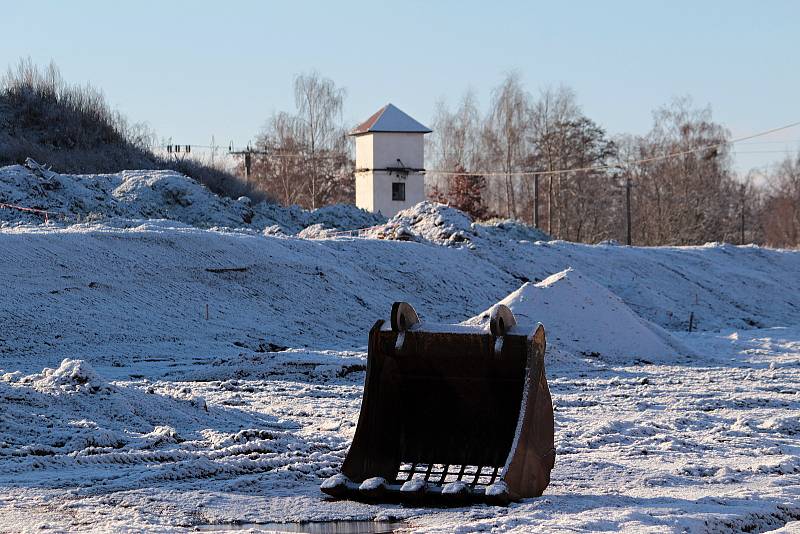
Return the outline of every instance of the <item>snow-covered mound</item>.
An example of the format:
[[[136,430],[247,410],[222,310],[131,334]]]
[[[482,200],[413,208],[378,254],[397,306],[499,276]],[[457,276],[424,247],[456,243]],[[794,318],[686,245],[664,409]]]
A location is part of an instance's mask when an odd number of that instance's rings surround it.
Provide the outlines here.
[[[525,242],[549,241],[553,238],[541,230],[518,221],[507,219],[493,219],[483,222],[473,223],[473,230],[479,238],[494,240],[502,239],[512,241]]]
[[[400,212],[384,224],[370,229],[366,234],[372,237],[387,239],[423,241],[446,246],[467,246],[475,249],[475,243],[481,239],[518,240],[536,241],[549,240],[549,236],[538,230],[520,223],[508,220],[496,220],[483,223],[474,223],[468,214],[444,204],[429,201],[425,201]]]
[[[451,207],[435,202],[425,201],[400,212],[389,220],[386,224],[370,229],[369,236],[385,239],[428,241],[436,244],[450,246],[460,244],[468,244],[472,231],[471,227],[472,221],[468,215]]]
[[[235,200],[218,196],[197,181],[173,171],[143,170],[106,174],[73,175],[55,173],[29,160],[27,166],[16,165],[0,168],[0,203],[47,211],[55,222],[73,223],[88,220],[113,219],[168,219],[199,227],[223,227],[263,229],[274,227],[282,233],[293,234],[310,225],[319,224],[326,228],[349,229],[362,228],[384,222],[384,218],[349,205],[334,205],[311,211],[304,210],[296,206],[286,207],[265,203],[252,204],[246,196]],[[19,221],[39,223],[42,219],[40,215],[12,209],[0,209],[0,221]]]
[[[519,324],[533,325],[540,321],[547,330],[549,347],[568,353],[611,360],[640,358],[645,359],[674,359],[679,355],[689,353],[687,349],[662,328],[638,316],[620,299],[607,289],[573,269],[566,269],[536,284],[526,283],[499,302],[511,308]],[[488,320],[489,314],[488,310],[466,322],[478,325]]]
[[[30,384],[39,391],[61,393],[83,393],[96,394],[102,392],[110,392],[114,387],[101,378],[88,363],[82,360],[64,359],[57,369],[45,368],[40,374],[30,375],[22,379],[20,383]]]
[[[72,224],[89,221],[102,221],[124,226],[131,220],[164,219],[202,228],[219,227],[252,229],[268,235],[295,235],[310,239],[322,239],[349,236],[349,231],[359,230],[358,236],[394,240],[411,240],[452,247],[475,247],[480,241],[511,242],[528,242],[549,240],[548,236],[539,230],[511,220],[498,220],[476,223],[467,214],[445,205],[426,201],[401,212],[387,222],[383,216],[365,211],[349,204],[332,205],[312,210],[263,202],[254,204],[247,196],[234,199],[218,196],[196,181],[175,171],[161,170],[129,170],[111,174],[95,174],[77,175],[56,173],[29,159],[26,165],[0,167],[0,205],[4,204],[46,211],[51,222]],[[44,215],[5,207],[0,210],[0,223],[41,223]]]
[[[640,316],[671,331],[685,330],[690,313],[701,330],[748,328],[754,319],[766,327],[799,323],[800,317],[796,296],[800,290],[800,253],[747,247],[647,248],[584,245],[561,242],[522,243],[481,241],[477,250],[374,239],[304,239],[231,231],[203,230],[167,221],[140,222],[138,226],[120,228],[94,223],[67,227],[27,226],[0,229],[0,271],[8,282],[0,293],[0,358],[23,357],[35,363],[28,373],[45,365],[56,368],[64,357],[124,363],[139,359],[239,354],[239,343],[257,340],[295,348],[304,346],[320,349],[362,347],[374,320],[385,317],[393,300],[409,301],[429,322],[459,322],[490,306],[528,281],[545,278],[570,266],[620,298]],[[557,334],[551,320],[535,313],[529,320],[544,322],[555,346]],[[552,288],[536,290],[548,295],[559,292],[559,283]],[[578,351],[599,351],[592,340]],[[568,323],[569,335],[587,327]]]
[[[137,388],[117,387],[100,376],[89,363],[83,360],[64,359],[58,369],[46,368],[39,373],[23,376],[20,372],[8,373],[0,372],[0,411],[5,416],[0,418],[0,459],[6,454],[22,457],[27,455],[82,454],[97,454],[89,449],[100,447],[108,447],[115,451],[124,448],[147,448],[166,441],[175,442],[175,427],[188,434],[206,417],[206,406],[202,398],[190,394],[189,390],[171,387],[152,387],[145,391]]]

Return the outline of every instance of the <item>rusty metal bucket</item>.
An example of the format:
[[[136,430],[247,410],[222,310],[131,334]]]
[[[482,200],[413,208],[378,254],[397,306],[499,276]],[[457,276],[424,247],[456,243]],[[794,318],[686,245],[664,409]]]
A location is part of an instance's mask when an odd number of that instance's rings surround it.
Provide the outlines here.
[[[540,496],[548,484],[555,458],[553,408],[544,368],[546,341],[543,326],[523,331],[508,308],[499,304],[491,310],[489,327],[453,325],[422,324],[411,304],[400,302],[393,304],[390,324],[379,320],[370,331],[367,373],[360,415],[354,439],[338,475],[328,478],[320,489],[331,497],[376,502],[456,505],[478,502],[504,505],[522,498]]]

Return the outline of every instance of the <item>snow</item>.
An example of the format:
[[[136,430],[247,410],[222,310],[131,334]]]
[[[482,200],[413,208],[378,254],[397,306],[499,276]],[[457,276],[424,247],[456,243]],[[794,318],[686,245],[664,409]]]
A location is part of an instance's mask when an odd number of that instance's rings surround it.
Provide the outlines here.
[[[111,386],[105,381],[83,360],[64,359],[58,368],[54,369],[45,368],[41,374],[25,377],[19,382],[30,383],[37,391],[72,392],[87,392],[91,394],[96,394],[100,392],[111,392]]]
[[[0,203],[44,210],[50,213],[56,223],[72,223],[86,221],[113,220],[118,225],[135,225],[138,219],[167,219],[199,227],[223,227],[278,231],[289,234],[296,234],[306,227],[316,224],[329,228],[346,229],[362,228],[385,222],[382,217],[348,205],[333,205],[309,212],[296,206],[286,207],[265,203],[253,204],[246,196],[235,200],[218,196],[194,180],[173,171],[124,171],[115,174],[85,175],[60,174],[46,170],[33,162],[26,166],[0,167]],[[13,222],[21,220],[35,223],[41,221],[40,216],[9,209],[0,209],[0,221]]]
[[[504,481],[499,481],[488,486],[486,490],[486,496],[499,496],[503,495],[508,494],[508,487]]]
[[[554,242],[524,226],[501,221],[478,224],[447,206],[424,203],[388,221],[360,221],[349,207],[312,211],[264,206],[249,225],[235,218],[250,202],[218,199],[175,174],[134,171],[99,176],[38,175],[23,167],[0,168],[0,199],[82,218],[45,225],[25,214],[1,210],[6,222],[0,232],[0,531],[184,531],[208,525],[334,520],[406,520],[411,530],[432,532],[511,531],[757,532],[797,530],[800,506],[800,252],[725,245],[644,248]],[[498,301],[509,306],[523,326],[543,322],[548,334],[547,372],[555,408],[557,458],[545,495],[507,507],[422,508],[328,501],[318,486],[337,474],[357,423],[365,374],[367,333],[377,319],[386,319],[393,300],[410,301],[426,323],[476,323]],[[327,230],[351,225],[407,227],[410,240],[351,237]],[[686,333],[688,313],[694,313],[699,331]],[[41,187],[44,180],[62,183],[53,190]]]
[[[449,494],[459,494],[464,493],[468,491],[468,486],[465,482],[461,481],[455,481],[445,484],[442,488],[442,494],[448,495]]]
[[[328,489],[340,486],[345,485],[350,482],[348,478],[344,474],[339,473],[325,480],[321,485],[321,489]]]
[[[528,241],[542,241],[550,239],[547,235],[540,231],[509,220],[496,220],[477,224],[465,213],[443,204],[426,201],[400,212],[384,224],[374,226],[364,233],[374,238],[400,240],[411,240],[453,247],[466,246],[473,249],[483,241],[495,242],[499,240]]]
[[[365,480],[360,484],[359,489],[363,491],[373,491],[385,486],[387,482],[384,478],[380,477],[373,477]]]
[[[537,322],[546,325],[548,347],[569,354],[603,358],[607,360],[637,358],[665,361],[675,361],[680,356],[690,355],[690,351],[664,329],[638,316],[621,300],[605,288],[573,269],[569,268],[535,284],[526,283],[499,302],[511,308],[519,326],[531,331]],[[488,324],[491,309],[467,321],[467,324]]]
[[[425,480],[420,478],[414,478],[403,483],[400,489],[403,492],[417,493],[423,491],[427,484]]]

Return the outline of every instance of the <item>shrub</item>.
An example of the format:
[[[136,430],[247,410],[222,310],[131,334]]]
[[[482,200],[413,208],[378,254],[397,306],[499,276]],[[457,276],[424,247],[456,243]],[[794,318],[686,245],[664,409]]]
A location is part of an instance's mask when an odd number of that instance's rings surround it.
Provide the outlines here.
[[[28,58],[21,60],[0,79],[0,165],[21,164],[28,157],[50,165],[57,171],[67,173],[109,173],[129,169],[168,169],[175,170],[193,178],[218,194],[235,198],[245,195],[255,200],[267,200],[266,195],[229,172],[192,160],[172,160],[161,157],[151,152],[157,136],[145,123],[129,123],[123,115],[109,106],[102,92],[89,85],[72,85],[65,82],[55,64],[51,63],[42,70]]]

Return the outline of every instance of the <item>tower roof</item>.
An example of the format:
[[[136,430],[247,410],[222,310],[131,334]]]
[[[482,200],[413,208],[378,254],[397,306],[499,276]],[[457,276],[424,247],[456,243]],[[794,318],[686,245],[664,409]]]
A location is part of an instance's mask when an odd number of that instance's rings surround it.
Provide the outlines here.
[[[374,114],[368,119],[349,133],[354,136],[376,132],[411,133],[430,133],[432,130],[423,125],[408,115],[392,104],[389,103]]]

